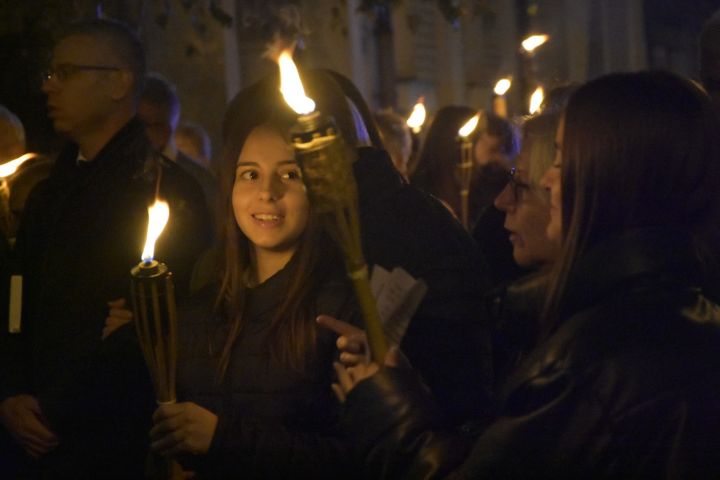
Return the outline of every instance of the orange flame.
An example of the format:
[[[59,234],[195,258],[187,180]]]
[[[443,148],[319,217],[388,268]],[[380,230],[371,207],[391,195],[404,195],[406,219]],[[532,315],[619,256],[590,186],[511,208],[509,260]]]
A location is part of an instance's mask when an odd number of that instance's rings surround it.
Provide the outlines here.
[[[315,102],[306,95],[296,66],[292,58],[291,50],[283,50],[278,58],[278,63],[280,70],[280,74],[281,84],[280,89],[286,102],[297,113],[301,115],[306,115],[313,112],[315,108]]]
[[[469,135],[473,133],[477,126],[481,115],[477,113],[464,124],[458,131],[458,135],[464,139],[466,139]]]
[[[496,84],[494,88],[494,93],[501,96],[505,94],[510,88],[512,84],[511,78],[507,77],[499,80]]]
[[[545,43],[549,40],[549,36],[545,34],[541,34],[537,35],[532,35],[528,37],[521,42],[522,47],[526,52],[531,53],[537,48]]]
[[[157,199],[154,204],[148,208],[148,213],[149,217],[147,235],[145,244],[141,258],[143,262],[149,263],[153,260],[155,243],[165,227],[169,218],[169,207],[167,203]]]
[[[421,96],[417,102],[414,106],[412,111],[409,117],[406,122],[407,126],[411,128],[414,133],[419,133],[426,119],[426,109],[424,105],[424,97]]]
[[[539,85],[531,96],[529,106],[529,113],[532,114],[536,113],[540,108],[544,99],[544,91]]]
[[[4,163],[0,165],[0,178],[5,178],[15,173],[20,166],[27,161],[31,159],[36,157],[37,155],[33,153],[26,153],[19,157]]]

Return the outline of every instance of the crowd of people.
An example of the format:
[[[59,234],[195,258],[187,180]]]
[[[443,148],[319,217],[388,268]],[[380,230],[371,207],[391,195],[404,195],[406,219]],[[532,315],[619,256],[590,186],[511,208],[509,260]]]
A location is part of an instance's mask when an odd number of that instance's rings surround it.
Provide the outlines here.
[[[389,111],[372,113],[351,81],[334,71],[302,70],[305,92],[335,121],[356,180],[363,254],[369,266],[398,269],[425,283],[425,295],[383,359],[370,356],[360,305],[323,211],[311,201],[289,134],[298,117],[283,101],[276,73],[242,89],[227,106],[214,172],[208,137],[196,123],[181,123],[179,98],[170,80],[147,70],[143,48],[135,34],[121,23],[103,19],[74,24],[57,40],[43,84],[50,121],[68,143],[55,160],[40,162],[14,214],[18,226],[2,231],[0,288],[8,292],[11,278],[22,278],[21,328],[6,329],[9,297],[0,295],[0,478],[146,478],[150,457],[177,461],[173,478],[713,478],[720,475],[717,434],[720,429],[720,192],[720,111],[717,106],[720,17],[704,29],[703,85],[667,72],[614,73],[559,89],[541,112],[516,123],[487,112],[473,140],[474,172],[470,183],[469,228],[461,226],[457,131],[477,110],[451,105],[437,111],[418,152],[403,118]],[[155,249],[175,274],[178,310],[177,401],[157,403],[129,308],[129,271],[142,252],[148,207],[158,196],[169,203],[170,220]],[[12,113],[0,107],[3,161],[25,152],[23,126]]]

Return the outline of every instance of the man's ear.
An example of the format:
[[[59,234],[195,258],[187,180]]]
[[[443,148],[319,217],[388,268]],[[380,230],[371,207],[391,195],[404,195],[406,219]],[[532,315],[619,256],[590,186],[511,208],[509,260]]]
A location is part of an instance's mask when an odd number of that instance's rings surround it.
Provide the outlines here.
[[[126,69],[121,69],[113,73],[113,83],[111,93],[111,98],[114,100],[120,100],[126,97],[131,96],[135,81],[135,77],[133,73]]]

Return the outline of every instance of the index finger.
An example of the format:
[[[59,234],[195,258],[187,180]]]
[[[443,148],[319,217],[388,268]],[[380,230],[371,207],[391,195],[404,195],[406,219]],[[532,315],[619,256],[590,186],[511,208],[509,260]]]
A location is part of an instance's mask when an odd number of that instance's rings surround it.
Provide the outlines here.
[[[351,337],[365,334],[363,330],[343,321],[334,318],[328,315],[321,315],[316,318],[316,322],[323,327],[328,329],[340,335]]]
[[[121,298],[113,300],[107,302],[108,306],[112,308],[121,308],[125,306],[126,304],[126,299],[124,298]]]

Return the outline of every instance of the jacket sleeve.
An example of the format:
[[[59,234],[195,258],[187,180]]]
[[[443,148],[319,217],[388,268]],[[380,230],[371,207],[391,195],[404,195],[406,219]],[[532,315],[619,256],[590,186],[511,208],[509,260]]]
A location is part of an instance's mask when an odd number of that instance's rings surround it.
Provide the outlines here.
[[[352,438],[353,456],[363,464],[363,478],[376,479],[427,479],[444,478],[462,463],[472,443],[470,438],[457,431],[446,429],[442,413],[435,403],[429,391],[414,371],[389,368],[383,368],[379,373],[357,385],[348,397],[342,424],[347,435]]]

